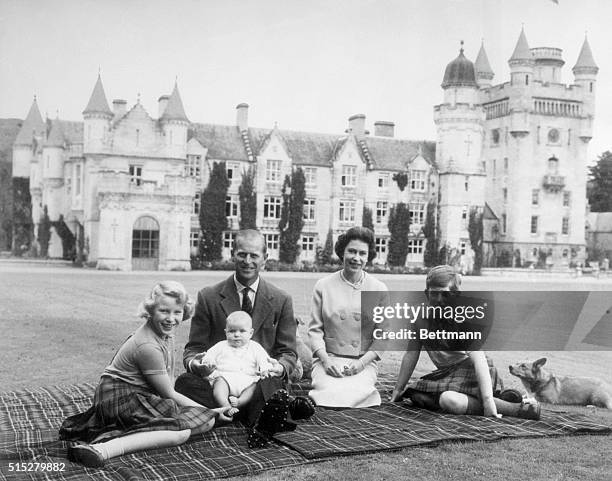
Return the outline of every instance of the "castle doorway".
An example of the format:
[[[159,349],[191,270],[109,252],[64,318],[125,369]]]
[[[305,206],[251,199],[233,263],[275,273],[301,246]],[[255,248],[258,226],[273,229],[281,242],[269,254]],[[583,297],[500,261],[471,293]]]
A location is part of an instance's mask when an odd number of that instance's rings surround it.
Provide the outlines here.
[[[148,216],[144,216],[137,219],[134,225],[132,233],[132,270],[157,270],[159,265],[159,223],[152,217]]]

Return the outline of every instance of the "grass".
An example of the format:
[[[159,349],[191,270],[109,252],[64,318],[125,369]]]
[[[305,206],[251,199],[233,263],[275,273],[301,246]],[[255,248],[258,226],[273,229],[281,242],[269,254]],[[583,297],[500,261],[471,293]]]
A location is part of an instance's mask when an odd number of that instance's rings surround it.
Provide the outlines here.
[[[101,372],[125,337],[142,322],[134,316],[138,303],[158,280],[170,278],[182,281],[191,293],[227,277],[228,272],[152,273],[115,273],[73,269],[0,265],[0,305],[4,308],[1,321],[4,368],[0,373],[0,390],[6,391],[45,385],[96,382]],[[323,462],[265,472],[250,478],[257,480],[320,480],[351,479],[355,481],[384,479],[453,480],[596,480],[609,479],[612,466],[609,454],[612,450],[612,436],[586,436],[508,440],[490,443],[453,443],[359,456],[336,458]],[[573,375],[593,375],[610,381],[611,352],[582,351],[578,352],[489,352],[502,374],[507,387],[520,387],[518,381],[508,374],[506,366],[521,359],[546,355],[553,371]],[[552,290],[612,289],[612,284],[607,281],[545,280],[533,285],[511,280],[467,278],[464,285],[465,289]],[[307,317],[312,289],[318,274],[267,273],[268,278],[288,291],[293,297],[296,314]],[[422,289],[423,276],[378,276],[392,289]],[[612,426],[612,413],[606,410],[564,406],[556,408],[587,413],[599,422]],[[382,372],[397,373],[401,353],[387,353],[381,367]],[[181,372],[182,349],[188,335],[188,325],[184,325],[177,336],[175,350],[178,357],[177,373]],[[427,356],[422,356],[414,375],[421,375],[432,368]]]

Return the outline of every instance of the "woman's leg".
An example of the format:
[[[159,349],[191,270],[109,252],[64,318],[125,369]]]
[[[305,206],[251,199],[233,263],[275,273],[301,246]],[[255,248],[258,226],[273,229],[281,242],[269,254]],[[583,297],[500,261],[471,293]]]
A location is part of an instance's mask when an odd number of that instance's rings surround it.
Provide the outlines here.
[[[439,402],[441,408],[445,411],[454,414],[468,414],[483,415],[483,404],[476,397],[453,391],[445,391],[440,395]],[[539,410],[537,405],[530,409],[527,404],[510,402],[497,398],[493,398],[498,413],[505,416],[518,417],[528,419],[539,419]]]

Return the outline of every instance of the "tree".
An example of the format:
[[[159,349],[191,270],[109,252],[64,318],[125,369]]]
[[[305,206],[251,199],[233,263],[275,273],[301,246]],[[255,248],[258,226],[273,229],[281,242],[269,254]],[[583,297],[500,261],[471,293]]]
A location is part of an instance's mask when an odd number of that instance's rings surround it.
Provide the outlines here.
[[[333,233],[331,229],[328,232],[324,246],[317,249],[316,259],[317,265],[329,265],[333,264]]]
[[[69,228],[65,222],[62,214],[60,214],[58,221],[51,222],[51,224],[60,238],[62,243],[62,258],[66,260],[75,260],[76,256],[76,239],[75,235],[71,232]]]
[[[597,163],[593,166],[589,167],[589,173],[590,179],[587,194],[590,206],[592,212],[608,212],[612,211],[612,152],[606,151],[598,157]]]
[[[12,221],[13,233],[12,237],[13,245],[13,254],[18,255],[22,255],[24,251],[30,247],[33,236],[33,230],[31,204],[31,199],[29,187],[29,178],[15,177],[12,180],[13,203],[12,208]]]
[[[300,238],[304,224],[303,214],[304,210],[305,188],[305,179],[304,172],[300,167],[292,171],[291,177],[286,176],[282,191],[283,202],[279,227],[280,232],[279,241],[279,261],[291,264],[295,262],[299,253],[300,243]]]
[[[208,262],[219,260],[222,258],[223,237],[223,232],[227,227],[227,219],[225,211],[227,193],[230,183],[227,176],[225,162],[214,162],[209,182],[201,197],[201,205],[199,218],[202,235],[199,247],[199,254],[201,259]]]
[[[424,254],[424,265],[427,267],[432,267],[438,265],[438,260],[439,242],[437,234],[436,217],[436,213],[437,205],[431,200],[427,205],[427,209],[425,225],[423,231],[426,238],[426,244]]]
[[[362,226],[374,231],[374,227],[373,220],[372,210],[367,207],[364,205],[363,211],[362,222]]]
[[[389,216],[388,228],[390,233],[389,246],[387,260],[390,266],[404,266],[405,264],[408,251],[408,239],[410,223],[409,210],[407,205],[402,202],[392,207]]]
[[[47,205],[44,205],[43,210],[43,214],[40,219],[38,230],[38,240],[40,247],[40,256],[44,258],[48,257],[48,252],[49,244],[51,236],[51,223],[50,219],[48,215],[48,210]]]
[[[469,216],[468,229],[471,247],[474,252],[473,274],[480,275],[483,258],[483,215],[482,208],[477,207],[473,207],[470,209]]]
[[[392,179],[397,183],[399,189],[403,192],[408,183],[408,177],[407,173],[403,172],[398,172],[393,175]]]
[[[256,229],[257,196],[255,189],[255,170],[253,166],[249,166],[248,170],[242,174],[241,184],[239,188],[240,216],[239,225],[241,230],[250,229]]]

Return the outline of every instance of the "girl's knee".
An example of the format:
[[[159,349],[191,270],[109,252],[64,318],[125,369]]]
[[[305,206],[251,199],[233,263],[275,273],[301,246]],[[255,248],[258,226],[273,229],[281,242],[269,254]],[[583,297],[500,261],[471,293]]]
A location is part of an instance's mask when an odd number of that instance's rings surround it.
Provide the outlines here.
[[[186,430],[177,431],[175,432],[174,437],[175,444],[178,445],[185,443],[189,438],[191,435],[191,430],[189,429],[184,429]]]
[[[468,406],[468,401],[467,397],[463,394],[457,392],[451,391],[445,391],[440,395],[439,400],[439,404],[441,409],[449,413],[456,414],[466,414]]]
[[[215,419],[213,418],[204,423],[198,427],[190,430],[186,430],[188,434],[188,435],[184,442],[188,439],[190,435],[201,434],[209,431],[214,427],[215,423]]]

